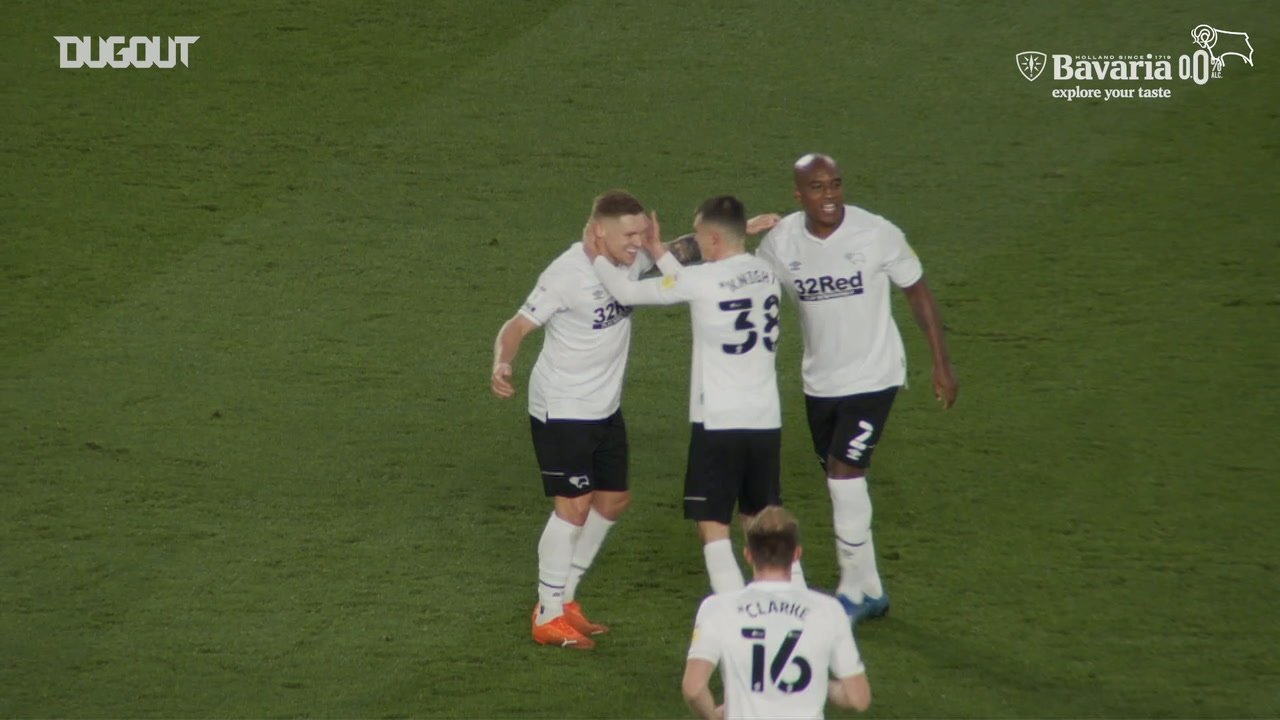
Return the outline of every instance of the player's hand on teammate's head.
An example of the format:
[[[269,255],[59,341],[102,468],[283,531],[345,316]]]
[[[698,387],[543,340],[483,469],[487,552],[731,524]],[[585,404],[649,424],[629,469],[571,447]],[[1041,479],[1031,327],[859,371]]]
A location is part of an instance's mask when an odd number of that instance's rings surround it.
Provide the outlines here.
[[[958,393],[958,382],[952,369],[948,363],[934,366],[933,377],[933,386],[936,399],[941,402],[944,410],[949,409],[955,404]]]
[[[512,368],[510,364],[506,363],[499,363],[494,366],[491,376],[491,388],[494,395],[500,398],[509,398],[515,396],[515,389],[510,380],[512,373]]]
[[[721,704],[716,707],[714,711],[714,716],[715,720],[725,720],[726,716],[725,711],[725,705]]]
[[[781,215],[774,213],[768,213],[755,216],[749,219],[747,223],[746,231],[748,235],[756,235],[767,231],[771,229],[781,220]]]
[[[592,262],[598,257],[602,257],[611,264],[617,264],[607,251],[604,234],[595,223],[589,223],[584,230],[583,245],[589,260]]]
[[[656,211],[652,211],[649,215],[649,221],[647,231],[644,237],[643,246],[652,258],[656,260],[665,252],[665,248],[662,243],[661,236],[661,230]]]
[[[583,246],[589,260],[592,261],[600,254],[597,247],[597,242],[594,223],[589,222],[584,227],[582,235]]]

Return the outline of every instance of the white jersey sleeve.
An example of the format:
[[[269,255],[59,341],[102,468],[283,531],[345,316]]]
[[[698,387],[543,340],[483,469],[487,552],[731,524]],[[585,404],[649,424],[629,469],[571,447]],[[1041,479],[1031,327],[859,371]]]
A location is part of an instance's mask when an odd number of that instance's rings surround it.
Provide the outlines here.
[[[561,279],[557,274],[548,269],[539,276],[536,286],[528,296],[518,312],[540,326],[544,325],[556,314],[568,309],[561,286]]]
[[[642,248],[638,252],[635,260],[627,269],[627,276],[633,280],[638,279],[655,265],[654,261],[647,251]]]
[[[688,282],[681,283],[679,275],[669,274],[662,277],[642,280],[631,279],[629,270],[615,266],[602,257],[596,257],[592,267],[608,291],[620,302],[626,305],[667,305],[690,301],[692,294],[692,284]]]
[[[715,623],[717,599],[716,594],[706,598],[701,604],[696,616],[691,642],[687,657],[702,659],[716,664],[720,662],[722,651],[721,640],[716,632]]]
[[[786,263],[780,258],[777,244],[777,229],[770,231],[765,237],[754,254],[767,263],[779,279],[783,289],[792,300],[797,297],[792,283],[785,280],[790,274],[785,267]]]
[[[904,233],[893,224],[886,222],[886,227],[883,233],[884,255],[881,265],[882,269],[898,287],[908,287],[918,282],[923,274],[923,267],[917,255],[907,242]]]
[[[681,271],[684,267],[675,256],[674,253],[667,252],[657,261],[656,265],[664,275],[672,276],[679,275]]]
[[[763,239],[755,252],[756,256],[766,261],[777,272],[781,265],[776,254],[774,243],[775,239],[775,232],[771,230]]]

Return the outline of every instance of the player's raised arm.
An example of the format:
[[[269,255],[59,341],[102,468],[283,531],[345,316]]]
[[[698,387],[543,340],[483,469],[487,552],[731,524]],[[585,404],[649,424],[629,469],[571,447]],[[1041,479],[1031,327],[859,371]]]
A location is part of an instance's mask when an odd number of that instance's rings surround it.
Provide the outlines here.
[[[593,268],[601,281],[617,301],[625,305],[669,305],[689,301],[690,295],[686,292],[690,285],[690,281],[683,281],[680,276],[672,275],[637,280],[631,278],[627,270],[614,266],[602,257],[597,257],[593,264]]]
[[[684,265],[702,262],[700,250],[692,233],[684,235],[665,243],[661,241],[661,230],[656,211],[649,214],[646,234],[642,241],[642,247],[662,274],[670,276],[678,275]],[[640,276],[646,278],[654,276],[651,268]]]
[[[633,268],[629,268],[615,253],[610,253],[606,239],[600,232],[589,232],[584,241],[584,246],[597,276],[618,302],[627,305],[669,305],[690,300],[694,283],[679,281],[683,267],[670,252],[666,250],[660,239],[660,229],[655,212],[648,217],[645,230],[639,238],[639,247],[653,257],[664,274],[662,278],[638,279]]]
[[[524,337],[539,327],[533,320],[518,311],[500,329],[495,340],[494,349],[494,360],[491,375],[491,388],[495,396],[506,399],[514,396],[515,388],[511,383],[512,363],[517,355]]]
[[[682,265],[694,264],[703,261],[693,233],[688,233],[673,240],[663,244],[664,249]]]
[[[614,266],[602,257],[597,257],[593,262],[593,268],[601,281],[617,301],[625,305],[669,305],[687,301],[688,299],[678,278],[672,275],[638,280],[631,279],[627,270]]]
[[[684,264],[700,262],[702,259],[700,251],[693,234],[686,234],[667,243],[662,243],[660,225],[656,211],[649,214],[649,222],[646,235],[643,242],[644,249],[648,252],[664,275],[678,275]]]
[[[751,218],[747,221],[746,232],[749,235],[756,235],[767,231],[771,229],[782,219],[780,215],[775,213],[768,213],[755,216]]]
[[[772,266],[777,274],[781,275],[782,270],[784,263],[780,262],[774,249],[772,239],[774,234],[770,233],[764,237],[758,245],[754,254],[767,262]],[[783,283],[786,288],[790,289],[790,283]]]
[[[660,239],[660,228],[655,212],[649,216],[649,226],[642,241],[642,246],[654,259],[665,276],[661,278],[634,279],[626,268],[615,266],[607,257],[600,245],[603,241],[596,237],[594,248],[589,248],[588,256],[592,258],[593,269],[603,284],[618,301],[626,305],[667,305],[686,301],[690,299],[684,291],[688,284],[681,285],[677,279],[683,267],[670,252],[666,250]]]

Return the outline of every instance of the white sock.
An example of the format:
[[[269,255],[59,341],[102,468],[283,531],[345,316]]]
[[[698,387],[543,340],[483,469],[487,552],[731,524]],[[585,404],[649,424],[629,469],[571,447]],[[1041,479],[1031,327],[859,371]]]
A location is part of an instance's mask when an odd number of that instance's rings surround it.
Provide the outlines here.
[[[837,555],[841,576],[837,592],[856,602],[861,602],[864,597],[880,597],[884,592],[878,572],[871,529],[872,507],[867,488],[866,477],[845,479],[828,478],[828,486],[832,502]]]
[[[792,562],[791,571],[791,578],[793,587],[797,589],[807,589],[807,585],[800,560],[796,560]]]
[[[585,572],[589,569],[603,542],[615,522],[606,518],[592,508],[575,544],[563,598],[564,603],[574,602],[576,589]]]
[[[563,597],[573,555],[574,545],[583,528],[564,520],[552,512],[538,545],[538,561],[539,577],[538,592],[540,603],[540,611],[537,624],[544,624],[563,614]]]
[[[719,594],[741,589],[745,586],[741,571],[734,555],[730,539],[722,539],[713,541],[704,545],[704,556],[713,592]]]
[[[866,562],[862,564],[863,574],[863,586],[864,594],[868,597],[879,598],[885,595],[878,569],[878,564],[874,544],[874,532],[869,530],[866,545]]]

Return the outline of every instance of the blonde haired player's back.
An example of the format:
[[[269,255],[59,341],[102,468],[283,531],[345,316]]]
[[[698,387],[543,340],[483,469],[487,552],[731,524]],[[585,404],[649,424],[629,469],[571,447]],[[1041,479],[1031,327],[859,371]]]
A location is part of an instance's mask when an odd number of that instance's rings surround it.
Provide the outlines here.
[[[828,695],[828,677],[842,678],[865,673],[846,613],[835,598],[809,589],[798,589],[789,581],[754,581],[741,590],[707,597],[698,612],[689,658],[700,658],[719,665],[725,693],[725,714],[727,718],[822,718]]]
[[[745,589],[708,596],[699,608],[681,687],[687,703],[700,717],[708,719],[718,716],[707,682],[716,665],[720,668],[725,693],[724,718],[822,718],[826,701],[864,711],[870,704],[870,689],[847,616],[837,599],[791,582],[791,567],[801,556],[798,522],[782,506],[769,506],[747,523],[747,558],[753,567],[754,579]]]

